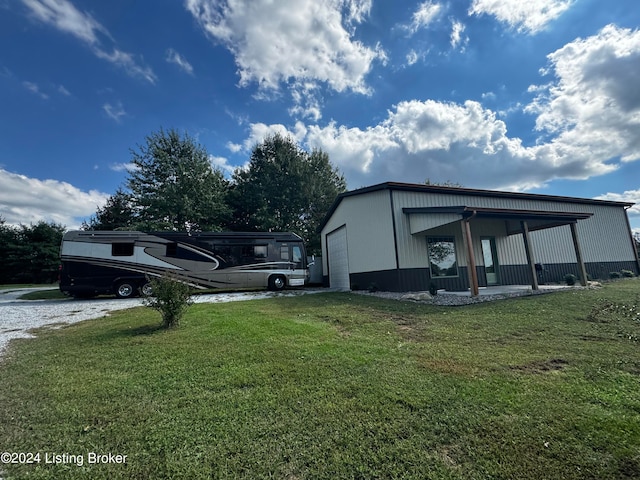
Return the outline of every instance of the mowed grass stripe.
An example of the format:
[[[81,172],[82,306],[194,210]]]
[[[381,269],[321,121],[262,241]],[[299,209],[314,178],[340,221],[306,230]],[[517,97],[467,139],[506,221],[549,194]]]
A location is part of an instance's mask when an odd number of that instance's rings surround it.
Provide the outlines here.
[[[598,291],[572,291],[462,307],[446,308],[335,293],[213,305],[194,304],[177,330],[158,330],[159,314],[142,307],[44,333],[35,340],[14,342],[9,357],[0,364],[0,450],[84,454],[98,452],[128,455],[125,465],[5,465],[8,478],[192,478],[445,478],[632,478],[640,476],[640,351],[638,322],[620,317],[587,322],[591,307],[601,298],[630,303],[640,292],[640,281],[615,282]]]

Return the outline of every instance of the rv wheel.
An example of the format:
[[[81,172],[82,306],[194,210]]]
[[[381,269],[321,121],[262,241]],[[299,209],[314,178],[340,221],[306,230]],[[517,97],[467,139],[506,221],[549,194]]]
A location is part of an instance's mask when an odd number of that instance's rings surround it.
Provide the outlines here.
[[[153,288],[151,284],[152,283],[144,283],[140,289],[140,293],[144,296],[149,296],[153,295]]]
[[[117,284],[115,291],[117,298],[130,298],[134,296],[135,291],[135,287],[133,283],[128,281],[124,281]]]
[[[284,276],[280,275],[274,275],[269,278],[269,289],[272,290],[278,291],[283,290],[286,284],[286,281]]]

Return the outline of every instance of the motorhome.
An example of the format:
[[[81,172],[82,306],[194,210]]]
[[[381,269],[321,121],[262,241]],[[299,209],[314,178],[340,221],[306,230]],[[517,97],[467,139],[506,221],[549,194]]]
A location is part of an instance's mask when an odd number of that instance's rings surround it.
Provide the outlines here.
[[[149,279],[170,272],[180,281],[201,289],[221,288],[228,289],[253,288],[268,288],[272,290],[304,286],[309,276],[306,253],[301,237],[293,233],[251,232],[199,232],[195,233],[163,232],[146,233],[134,231],[70,231],[64,235],[61,246],[60,290],[65,294],[77,297],[91,297],[102,294],[114,294],[121,299],[141,294],[146,295],[151,293]]]

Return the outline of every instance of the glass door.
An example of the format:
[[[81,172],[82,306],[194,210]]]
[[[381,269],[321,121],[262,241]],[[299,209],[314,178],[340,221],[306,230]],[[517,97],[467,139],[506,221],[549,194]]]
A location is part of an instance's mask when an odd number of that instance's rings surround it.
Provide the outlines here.
[[[498,268],[498,264],[495,241],[494,237],[481,238],[482,251],[484,262],[487,285],[499,285]]]

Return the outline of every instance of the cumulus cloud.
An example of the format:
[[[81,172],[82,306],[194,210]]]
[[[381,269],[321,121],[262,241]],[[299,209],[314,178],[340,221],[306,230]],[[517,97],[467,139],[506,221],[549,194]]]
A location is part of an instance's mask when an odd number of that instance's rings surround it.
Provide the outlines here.
[[[584,179],[609,172],[616,167],[607,163],[608,157],[593,156],[588,145],[567,145],[558,140],[526,147],[518,137],[509,137],[506,124],[491,110],[474,101],[460,103],[413,100],[399,103],[390,110],[386,118],[376,125],[364,128],[342,126],[332,122],[325,126],[297,124],[291,132],[282,125],[253,124],[245,148],[258,142],[268,133],[277,132],[290,135],[299,142],[310,148],[317,147],[328,153],[333,163],[344,173],[350,189],[390,180],[422,183],[427,177],[433,181],[454,181],[469,187],[492,188],[521,191],[544,186],[549,181],[559,178]]]
[[[535,98],[523,110],[535,116],[540,136],[534,144],[524,145],[520,138],[511,136],[499,114],[474,101],[458,103],[414,100],[401,102],[391,107],[386,117],[375,125],[349,128],[334,122],[324,125],[306,125],[300,122],[289,132],[296,140],[311,148],[322,148],[344,173],[350,188],[391,180],[412,182],[452,180],[471,187],[523,190],[541,187],[555,179],[585,179],[614,171],[621,163],[640,159],[640,63],[640,32],[609,26],[593,37],[575,40],[549,56],[549,66],[543,73],[554,77],[551,82],[530,88]],[[275,131],[287,133],[284,125],[252,124],[245,144],[236,147],[247,149],[261,140],[265,133]]]
[[[516,30],[521,33],[536,34],[545,28],[549,23],[557,18],[564,12],[571,7],[575,0],[537,0],[533,1],[515,0],[474,0],[469,10],[469,15],[491,15],[501,22],[505,23],[511,28]]]
[[[526,110],[537,115],[536,128],[540,131],[555,136],[551,143],[576,158],[604,163],[611,159],[620,158],[624,162],[640,159],[640,83],[640,32],[609,25],[594,36],[584,39],[577,39],[548,56],[550,65],[544,73],[554,74],[555,80],[548,84],[530,88],[538,95]]]
[[[179,53],[171,48],[167,50],[165,59],[169,63],[175,64],[176,65],[185,72],[189,74],[189,75],[193,75],[193,68],[191,64]]]
[[[386,119],[377,125],[365,129],[344,127],[331,124],[326,127],[308,127],[307,145],[322,148],[346,175],[350,188],[390,180],[422,183],[427,178],[436,181],[452,180],[468,186],[513,189],[523,189],[539,185],[547,179],[534,164],[535,157],[529,149],[523,147],[519,139],[507,137],[506,125],[490,110],[484,109],[478,102],[467,101],[463,104],[447,103],[429,100],[401,102],[390,111]]]
[[[214,168],[221,170],[224,175],[228,177],[234,172],[236,168],[228,163],[228,159],[224,157],[209,155],[209,161]]]
[[[93,190],[87,192],[79,189],[67,183],[54,180],[42,180],[19,175],[0,168],[0,213],[6,222],[13,225],[35,223],[39,221],[53,222],[65,225],[69,228],[78,228],[83,220],[94,214],[98,207],[103,207],[109,195]]]
[[[262,95],[268,95],[279,90],[284,84],[294,93],[294,100],[305,97],[309,83],[325,85],[336,92],[351,91],[362,94],[370,94],[370,89],[365,80],[375,61],[385,61],[386,55],[379,46],[369,47],[353,38],[355,25],[367,18],[372,0],[280,0],[276,2],[268,0],[186,0],[186,7],[201,26],[207,36],[225,46],[234,55],[240,79],[238,85],[245,87],[253,83],[257,84]],[[303,105],[294,112],[314,118],[318,117],[315,106]]]
[[[597,199],[614,201],[634,203],[634,205],[628,210],[629,216],[640,216],[640,189],[635,190],[629,190],[622,193],[613,193],[609,192],[605,194],[594,197]]]
[[[129,75],[142,78],[151,83],[155,83],[156,77],[151,68],[144,65],[135,60],[132,54],[123,51],[117,48],[113,39],[108,30],[97,21],[88,13],[79,11],[69,0],[22,0],[23,4],[27,7],[33,19],[42,23],[50,25],[58,30],[73,36],[89,47],[96,56],[124,69]],[[105,43],[109,46],[105,50]]]

